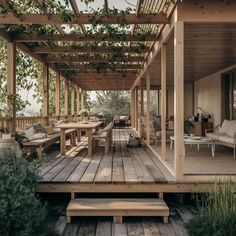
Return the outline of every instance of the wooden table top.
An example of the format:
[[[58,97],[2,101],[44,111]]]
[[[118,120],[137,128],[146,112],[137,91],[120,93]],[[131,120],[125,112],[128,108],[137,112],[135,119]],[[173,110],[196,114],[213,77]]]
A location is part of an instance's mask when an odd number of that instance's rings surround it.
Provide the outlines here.
[[[92,129],[97,127],[101,125],[102,123],[102,121],[90,122],[88,121],[87,123],[83,122],[79,122],[73,123],[74,122],[69,123],[61,124],[55,127],[58,127],[56,128],[67,129]]]

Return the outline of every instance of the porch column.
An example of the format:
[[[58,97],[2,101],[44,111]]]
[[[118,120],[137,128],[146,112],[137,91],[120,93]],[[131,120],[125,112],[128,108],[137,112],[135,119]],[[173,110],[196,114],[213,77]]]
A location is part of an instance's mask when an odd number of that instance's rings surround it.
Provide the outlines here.
[[[161,109],[161,158],[164,160],[166,160],[166,100],[166,77],[166,46],[167,45],[163,44],[161,50],[161,87],[162,95],[161,104],[162,102]]]
[[[150,111],[150,67],[148,67],[146,71],[146,90],[147,102],[146,106],[147,104],[146,119],[146,133],[147,143],[150,144],[150,120],[151,116]]]
[[[183,149],[184,145],[183,141],[184,133],[184,24],[182,21],[178,21],[175,23],[174,34],[174,120],[175,118],[174,125],[174,135],[175,139],[174,152],[174,169],[177,180],[183,178]]]
[[[140,100],[141,103],[140,106],[141,104],[141,116],[144,116],[144,94],[142,82],[142,78],[141,80],[140,87],[141,92],[140,90],[141,96],[140,94],[141,98],[141,102]]]
[[[130,109],[131,107],[130,111],[131,109],[131,124],[132,128],[135,128],[135,109],[134,111],[135,107],[134,105],[135,101],[135,94],[134,90],[135,89],[131,90],[131,102],[130,100],[131,104]]]
[[[7,45],[7,97],[8,95],[7,100],[8,110],[11,121],[10,122],[10,126],[9,128],[10,132],[15,132],[16,130],[16,103],[15,99],[16,93],[16,48],[15,43],[8,42]]]
[[[84,109],[84,104],[85,106],[84,101],[84,90],[81,90],[81,109]]]
[[[60,85],[61,87],[60,78],[60,74],[58,73],[56,73],[56,114],[58,121],[60,118]]]
[[[65,84],[64,91],[64,116],[68,116],[68,79],[65,78],[64,83]]]
[[[135,127],[137,131],[138,129],[138,86],[136,86],[135,89]]]
[[[45,117],[45,121],[46,125],[49,125],[49,68],[48,63],[44,63],[43,68],[43,116]]]
[[[77,109],[76,114],[79,115],[80,109],[80,89],[77,85],[76,87],[76,101],[77,107],[76,105]]]
[[[71,82],[71,115],[74,115],[75,113],[75,91],[74,84],[75,83]]]

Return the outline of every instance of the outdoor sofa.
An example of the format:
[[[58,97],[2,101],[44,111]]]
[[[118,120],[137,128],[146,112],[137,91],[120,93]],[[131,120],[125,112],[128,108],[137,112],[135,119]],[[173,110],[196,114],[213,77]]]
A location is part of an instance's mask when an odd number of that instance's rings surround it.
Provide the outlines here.
[[[129,127],[131,125],[130,116],[123,116],[115,115],[113,119],[113,127],[116,128],[120,128]]]
[[[206,136],[213,139],[215,142],[215,144],[221,145],[233,148],[234,154],[234,159],[236,156],[236,120],[224,120],[221,126],[217,126],[213,129],[207,129],[206,132]]]

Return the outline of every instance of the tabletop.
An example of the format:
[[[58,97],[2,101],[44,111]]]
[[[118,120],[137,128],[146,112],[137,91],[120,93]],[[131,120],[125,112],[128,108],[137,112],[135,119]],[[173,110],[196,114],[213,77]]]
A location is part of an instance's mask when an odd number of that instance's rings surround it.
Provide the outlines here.
[[[72,123],[74,122],[69,123],[61,124],[55,127],[58,127],[56,128],[67,129],[92,129],[97,127],[101,125],[102,123],[102,121],[90,122],[92,121],[88,122],[90,121],[86,122],[80,122]]]

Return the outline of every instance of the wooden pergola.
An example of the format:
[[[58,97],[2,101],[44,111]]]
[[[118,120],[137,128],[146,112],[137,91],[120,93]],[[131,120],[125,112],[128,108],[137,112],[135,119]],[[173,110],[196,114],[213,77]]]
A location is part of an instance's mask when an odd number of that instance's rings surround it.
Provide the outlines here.
[[[13,102],[13,96],[16,91],[16,47],[44,64],[44,108],[43,113],[45,117],[49,118],[49,68],[57,72],[56,89],[56,115],[60,117],[60,76],[65,78],[65,104],[64,115],[68,115],[68,81],[72,83],[71,115],[77,113],[83,104],[83,91],[88,90],[131,90],[131,105],[132,127],[138,130],[139,107],[139,97],[141,97],[141,116],[144,112],[143,81],[145,81],[146,96],[147,146],[150,142],[150,98],[151,80],[156,77],[153,65],[160,55],[161,90],[162,94],[161,104],[162,124],[162,153],[160,159],[165,165],[166,155],[166,133],[165,129],[166,115],[166,93],[168,66],[167,59],[167,41],[171,36],[174,40],[173,49],[174,103],[175,128],[174,173],[177,179],[183,178],[183,159],[184,91],[184,31],[186,23],[213,23],[222,22],[235,23],[235,3],[231,3],[230,7],[221,1],[215,5],[206,0],[206,6],[203,11],[200,5],[194,4],[194,0],[186,1],[138,0],[136,8],[136,12],[128,14],[110,14],[109,7],[109,1],[104,1],[104,11],[103,24],[121,24],[125,21],[130,27],[130,33],[122,37],[118,35],[87,35],[85,24],[91,24],[91,18],[99,22],[100,18],[96,15],[80,12],[75,0],[70,0],[72,11],[72,18],[66,21],[56,14],[49,14],[46,6],[42,1],[36,0],[40,13],[31,13],[17,14],[12,10],[7,1],[3,0],[0,3],[1,8],[8,8],[8,13],[0,15],[0,25],[26,25],[30,26],[35,24],[54,25],[59,33],[46,35],[32,34],[28,35],[24,34],[11,35],[1,28],[0,37],[7,41],[8,60],[7,79],[9,104],[13,104],[12,109],[12,130],[15,130],[15,107]],[[96,48],[90,47],[83,48],[71,46],[71,42],[104,42],[102,41],[120,42],[127,42],[127,46],[118,49],[124,57],[125,62],[116,61],[116,71],[110,69],[105,73],[98,73],[92,69],[85,70],[87,62],[106,63],[113,51],[108,47],[101,46]],[[61,24],[80,26],[81,32],[77,34],[68,34],[62,29]],[[145,47],[137,52],[136,43],[144,41]],[[150,32],[145,38],[140,32]],[[125,68],[126,76],[118,72]],[[75,102],[77,102],[77,111],[73,110]],[[74,102],[74,93],[78,95]],[[106,54],[106,59],[99,56]],[[67,75],[73,70],[72,76]],[[80,56],[88,53],[87,57]],[[63,46],[56,43],[63,42]],[[53,45],[48,44],[53,41]]]

